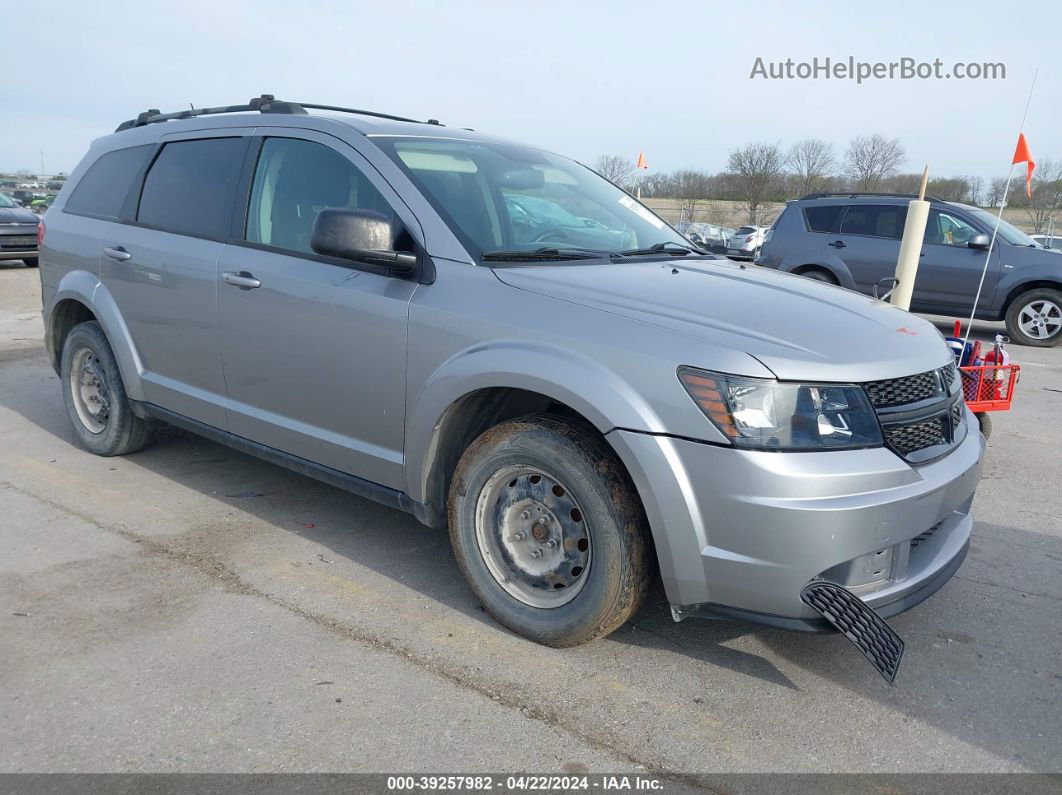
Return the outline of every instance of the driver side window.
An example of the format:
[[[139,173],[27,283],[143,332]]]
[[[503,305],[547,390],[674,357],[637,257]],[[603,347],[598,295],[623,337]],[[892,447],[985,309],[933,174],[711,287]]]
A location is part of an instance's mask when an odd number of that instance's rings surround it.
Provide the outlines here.
[[[386,200],[357,167],[335,150],[316,142],[278,137],[266,139],[261,150],[253,182],[247,220],[246,240],[292,252],[312,254],[310,239],[317,213],[326,208],[373,210],[395,222],[394,212]]]
[[[929,214],[925,233],[924,242],[929,244],[966,247],[968,242],[974,235],[979,234],[978,230],[957,216],[933,208]]]

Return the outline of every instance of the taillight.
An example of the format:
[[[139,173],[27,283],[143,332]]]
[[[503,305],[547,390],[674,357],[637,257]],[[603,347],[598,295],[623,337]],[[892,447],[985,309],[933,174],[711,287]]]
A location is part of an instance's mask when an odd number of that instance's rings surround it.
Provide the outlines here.
[[[39,220],[37,228],[37,243],[38,251],[43,247],[45,236],[46,229],[43,220]]]

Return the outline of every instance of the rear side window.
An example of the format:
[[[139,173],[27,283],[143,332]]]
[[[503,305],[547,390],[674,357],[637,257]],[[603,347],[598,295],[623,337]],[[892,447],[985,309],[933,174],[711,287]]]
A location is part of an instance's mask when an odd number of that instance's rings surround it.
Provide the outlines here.
[[[75,187],[65,206],[65,210],[111,219],[118,218],[123,204],[134,181],[155,146],[149,144],[140,146],[116,150],[103,155],[95,161]]]
[[[894,239],[901,239],[905,221],[907,208],[899,205],[850,205],[842,223],[840,233]]]
[[[247,139],[239,137],[177,141],[166,144],[146,176],[136,219],[140,222],[174,232],[214,238],[228,237],[236,187],[241,168]]]
[[[839,217],[845,205],[820,205],[803,208],[808,230],[815,232],[830,232],[836,230]]]

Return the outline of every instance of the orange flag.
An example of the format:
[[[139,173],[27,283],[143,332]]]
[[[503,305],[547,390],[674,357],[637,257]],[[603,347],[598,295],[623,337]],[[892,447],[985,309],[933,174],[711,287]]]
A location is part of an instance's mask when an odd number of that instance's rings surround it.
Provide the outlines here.
[[[640,150],[636,165],[636,169],[649,169],[643,152]]]
[[[1035,167],[1035,162],[1031,155],[1024,133],[1020,133],[1012,163],[1012,165],[1024,162],[1027,164],[1026,183],[1026,192],[1028,197],[1031,198],[1031,183]]]

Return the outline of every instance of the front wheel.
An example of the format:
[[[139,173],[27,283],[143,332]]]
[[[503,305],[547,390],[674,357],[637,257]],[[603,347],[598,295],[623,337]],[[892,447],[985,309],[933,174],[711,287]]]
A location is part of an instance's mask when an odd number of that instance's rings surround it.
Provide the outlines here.
[[[1062,291],[1050,288],[1034,288],[1017,297],[1008,308],[1005,319],[1007,331],[1013,341],[1022,345],[1038,347],[1052,347],[1062,342]]]
[[[480,435],[464,453],[454,474],[449,495],[449,529],[455,556],[469,586],[487,611],[502,624],[530,639],[554,647],[575,646],[609,634],[627,621],[643,603],[650,579],[647,523],[632,482],[613,451],[596,431],[579,423],[550,415],[533,415],[500,424]]]

